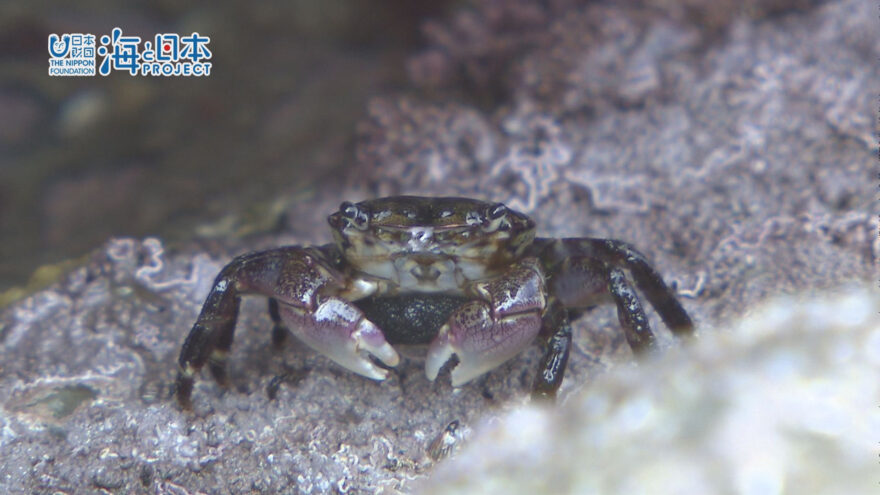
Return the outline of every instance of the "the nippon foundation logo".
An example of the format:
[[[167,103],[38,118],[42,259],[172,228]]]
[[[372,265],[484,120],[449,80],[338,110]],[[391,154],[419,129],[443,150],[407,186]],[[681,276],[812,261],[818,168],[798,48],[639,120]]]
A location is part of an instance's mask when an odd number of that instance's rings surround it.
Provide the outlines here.
[[[96,71],[95,64],[95,36],[90,34],[75,33],[77,34],[64,34],[60,36],[51,33],[48,38],[48,50],[50,55],[49,64],[49,76],[94,76]]]
[[[49,76],[94,76],[96,72],[106,77],[113,71],[126,71],[133,76],[209,76],[212,65],[210,61],[212,54],[208,47],[211,38],[195,32],[188,36],[181,36],[177,34],[156,34],[152,40],[143,41],[137,36],[123,36],[122,29],[117,27],[113,29],[110,35],[104,35],[99,38],[100,46],[96,46],[96,35],[79,33],[58,35],[50,34],[48,38],[49,64]]]

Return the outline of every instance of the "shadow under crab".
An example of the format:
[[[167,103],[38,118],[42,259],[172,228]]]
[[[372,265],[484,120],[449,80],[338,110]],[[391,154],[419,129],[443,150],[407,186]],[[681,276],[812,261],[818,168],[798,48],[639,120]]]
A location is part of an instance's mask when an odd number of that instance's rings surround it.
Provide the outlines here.
[[[180,353],[176,395],[181,405],[189,408],[194,376],[206,363],[218,383],[226,383],[225,363],[232,343],[241,295],[257,294],[269,297],[269,311],[274,323],[273,342],[280,344],[288,332],[345,368],[372,379],[383,380],[399,360],[394,344],[428,344],[425,373],[433,381],[447,360],[458,360],[451,370],[452,385],[459,386],[487,372],[521,352],[537,338],[546,345],[533,388],[533,398],[553,398],[562,381],[572,339],[569,312],[613,301],[627,341],[637,355],[655,347],[655,338],[631,279],[675,335],[692,334],[693,323],[677,299],[641,253],[622,241],[590,238],[535,238],[535,223],[528,217],[501,204],[465,198],[440,198],[400,196],[344,204],[328,218],[336,243],[313,247],[290,246],[239,256],[222,269]]]

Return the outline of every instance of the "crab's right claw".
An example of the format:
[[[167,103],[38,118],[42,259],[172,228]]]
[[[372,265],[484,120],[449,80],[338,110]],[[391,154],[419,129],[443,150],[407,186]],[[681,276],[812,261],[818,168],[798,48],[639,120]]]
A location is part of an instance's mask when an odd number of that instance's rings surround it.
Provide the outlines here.
[[[387,366],[394,367],[399,363],[399,356],[387,341],[380,329],[364,317],[363,313],[350,303],[339,298],[329,298],[318,304],[313,312],[307,312],[289,305],[280,304],[280,313],[294,335],[312,348],[326,356],[338,364],[360,375],[376,380],[383,380],[387,378],[388,372],[375,364],[368,356],[372,355]]]
[[[491,370],[518,354],[532,343],[541,327],[540,315],[534,312],[511,315],[495,320],[487,303],[480,301],[471,301],[456,310],[431,344],[426,358],[425,369],[427,378],[432,381],[437,378],[440,368],[455,354],[459,362],[451,371],[452,385],[458,387]]]

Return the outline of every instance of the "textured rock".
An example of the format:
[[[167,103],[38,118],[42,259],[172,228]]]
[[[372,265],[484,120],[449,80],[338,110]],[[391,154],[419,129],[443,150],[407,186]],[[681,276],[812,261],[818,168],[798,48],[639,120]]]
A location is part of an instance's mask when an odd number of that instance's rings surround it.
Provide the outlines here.
[[[873,81],[880,76],[870,57],[880,53],[880,40],[871,34],[870,7],[862,2],[832,2],[807,12],[751,21],[733,16],[723,35],[685,22],[689,17],[674,8],[666,14],[624,6],[570,6],[565,2],[551,2],[537,17],[547,18],[544,31],[529,27],[530,39],[497,77],[509,88],[508,97],[490,114],[462,103],[427,103],[411,99],[377,100],[370,108],[371,119],[361,127],[360,162],[374,170],[373,190],[382,193],[411,192],[470,195],[499,199],[535,215],[574,208],[585,215],[549,215],[541,224],[545,232],[573,235],[590,234],[628,239],[653,249],[662,266],[669,267],[686,292],[713,300],[712,316],[724,318],[738,314],[741,308],[777,291],[836,286],[854,278],[867,277],[880,250],[870,188],[874,178]],[[471,63],[477,42],[507,28],[500,20],[527,16],[521,2],[485,2],[449,27],[438,45],[454,65]],[[709,4],[690,13],[700,19],[734,11],[729,4]],[[463,23],[481,36],[453,36]]]
[[[827,342],[817,330],[780,329],[777,337],[742,336],[729,323],[770,296],[863,284],[877,278],[877,218],[872,215],[874,156],[872,94],[880,51],[871,6],[863,1],[828,2],[811,10],[766,18],[740,18],[702,30],[681,13],[557,3],[537,17],[509,15],[527,28],[534,41],[510,46],[477,16],[469,20],[491,48],[482,57],[504,57],[501,71],[484,74],[493,89],[499,76],[506,89],[485,101],[472,81],[425,98],[415,94],[374,100],[360,129],[356,167],[350,185],[329,184],[291,203],[285,235],[230,239],[222,246],[183,245],[167,252],[158,240],[111,240],[55,284],[3,310],[0,321],[0,492],[236,493],[408,493],[413,479],[424,477],[445,440],[434,441],[454,419],[466,426],[524,403],[539,353],[534,348],[473,384],[454,391],[445,376],[433,385],[425,379],[420,359],[408,359],[386,383],[374,383],[342,370],[294,342],[277,355],[270,351],[265,301],[245,300],[230,361],[232,389],[222,393],[207,377],[196,383],[194,415],[181,413],[168,399],[177,353],[218,270],[235,254],[283,243],[324,243],[330,239],[324,217],[342,201],[390,193],[476,196],[505,202],[534,216],[542,235],[616,237],[638,245],[677,288],[708,342],[665,355],[681,368],[652,364],[634,368],[611,307],[598,308],[578,322],[569,370],[561,392],[571,404],[556,416],[562,424],[580,424],[610,447],[618,436],[631,445],[671,430],[647,432],[639,418],[669,402],[654,392],[669,387],[698,410],[725,390],[690,387],[704,382],[685,371],[714,366],[735,386],[741,364],[743,381],[756,376],[748,361],[763,362],[758,343],[772,344],[774,360],[786,345],[833,362],[830,348],[803,349],[796,336]],[[720,436],[732,450],[717,453],[725,470],[691,478],[677,470],[653,475],[705,487],[735,479],[790,483],[804,479],[781,464],[750,476],[741,448]],[[576,396],[590,397],[598,375],[620,375],[622,393],[586,411],[607,424],[603,429],[583,418]],[[533,420],[521,429],[521,452],[554,426],[528,410],[512,417]],[[812,445],[860,449],[810,436],[791,451],[818,456]],[[661,419],[672,428],[700,428],[669,410]],[[805,366],[799,361],[773,373],[796,382]],[[272,402],[264,391],[276,375],[287,377]],[[714,332],[733,339],[710,360]],[[759,401],[730,406],[735,413],[743,407],[760,416],[766,406]],[[607,474],[610,489],[627,474],[615,470]],[[876,338],[854,333],[852,339],[875,346]],[[810,433],[812,426],[770,418]],[[526,3],[484,2],[505,9]],[[470,55],[452,52],[453,67]],[[645,398],[627,410],[628,397]],[[283,108],[276,124],[290,120]]]

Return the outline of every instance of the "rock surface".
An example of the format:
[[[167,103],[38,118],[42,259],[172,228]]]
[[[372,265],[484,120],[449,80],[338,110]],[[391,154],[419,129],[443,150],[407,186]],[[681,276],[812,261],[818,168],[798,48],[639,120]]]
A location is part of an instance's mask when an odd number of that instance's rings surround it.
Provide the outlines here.
[[[657,359],[610,373],[575,392],[558,409],[520,408],[478,428],[458,457],[440,466],[419,493],[435,495],[468,493],[493,494],[624,494],[648,492],[662,494],[872,493],[880,482],[877,464],[880,416],[877,412],[880,393],[880,303],[872,286],[857,290],[808,298],[783,298],[761,307],[731,328],[705,330],[694,345],[672,351]]]
[[[230,361],[232,389],[222,393],[207,377],[196,383],[194,414],[181,413],[168,399],[177,353],[218,270],[235,254],[279,244],[328,242],[325,218],[341,201],[392,193],[477,196],[505,202],[534,216],[542,236],[613,236],[640,246],[677,290],[706,338],[695,347],[668,352],[662,362],[634,367],[611,308],[600,308],[581,318],[562,395],[567,402],[558,413],[511,412],[509,421],[526,421],[517,449],[543,449],[546,431],[561,433],[565,424],[585,425],[572,449],[594,444],[620,447],[622,469],[642,460],[641,440],[658,446],[676,443],[674,431],[696,431],[693,444],[677,445],[692,456],[716,447],[724,472],[687,467],[678,455],[627,481],[624,470],[575,481],[621,490],[642,479],[693,483],[682,490],[729,485],[731,493],[796,492],[803,473],[791,474],[790,464],[740,462],[748,448],[732,441],[751,414],[771,416],[752,433],[768,435],[761,456],[779,447],[787,455],[811,455],[825,447],[841,449],[842,492],[860,485],[862,445],[845,440],[854,430],[825,431],[824,418],[782,419],[761,399],[770,392],[751,365],[764,362],[786,384],[811,379],[802,356],[822,358],[828,387],[814,384],[784,396],[789,411],[824,404],[824,396],[840,397],[841,408],[821,411],[856,411],[865,403],[843,382],[877,370],[876,335],[864,326],[840,334],[843,350],[811,348],[789,329],[754,336],[731,322],[772,295],[834,290],[877,280],[878,220],[872,211],[875,178],[874,103],[879,45],[870,4],[856,1],[828,2],[808,10],[759,18],[731,17],[704,29],[658,3],[650,8],[581,6],[561,0],[534,12],[527,2],[484,2],[434,26],[434,48],[444,51],[439,36],[467,27],[472,35],[445,37],[462,47],[445,51],[452,59],[415,57],[412,63],[440,74],[414,80],[431,98],[416,95],[375,99],[360,129],[356,168],[350,175],[369,179],[328,185],[290,203],[285,234],[168,249],[157,239],[113,239],[49,288],[26,298],[0,312],[0,491],[39,493],[406,493],[430,471],[430,444],[453,419],[466,426],[523,405],[539,354],[534,348],[477,382],[454,391],[444,376],[434,385],[425,379],[419,359],[409,359],[383,384],[345,372],[294,342],[277,355],[270,351],[265,301],[245,300]],[[723,403],[724,390],[713,390],[692,374],[702,366],[755,393]],[[670,399],[655,394],[665,389],[707,415],[706,432],[691,412],[664,408]],[[498,61],[498,70],[475,76],[461,71],[472,58]],[[437,482],[477,482],[454,461]],[[509,24],[528,26],[529,43],[509,45]],[[773,425],[793,427],[807,438],[778,443]],[[809,340],[830,345],[838,340],[808,325]],[[280,374],[290,378],[269,401],[265,388]],[[487,449],[508,430],[501,428],[473,447]],[[713,400],[732,411],[729,421],[708,409]],[[852,369],[840,356],[870,361]],[[590,401],[592,386],[601,391],[604,403]],[[450,90],[441,74],[459,74]],[[487,458],[487,470],[506,464]],[[875,414],[876,399],[863,414]],[[647,424],[669,425],[648,431]]]

